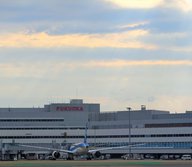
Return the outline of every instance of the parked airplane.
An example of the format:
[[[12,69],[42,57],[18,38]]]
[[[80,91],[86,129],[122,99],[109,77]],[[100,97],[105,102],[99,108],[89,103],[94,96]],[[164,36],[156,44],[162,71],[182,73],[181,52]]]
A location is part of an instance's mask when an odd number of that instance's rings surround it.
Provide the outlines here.
[[[39,149],[48,150],[52,151],[52,157],[53,159],[57,159],[60,158],[61,152],[66,153],[68,154],[67,159],[69,160],[73,160],[75,156],[76,157],[77,157],[85,155],[88,161],[95,157],[98,158],[101,156],[101,152],[99,151],[115,149],[119,149],[126,148],[134,146],[142,145],[144,144],[137,144],[124,146],[114,147],[99,148],[95,149],[91,149],[87,141],[87,133],[88,125],[86,124],[85,132],[84,141],[80,143],[76,143],[71,145],[68,150],[62,149],[49,148],[45,147],[33,146],[21,144],[18,145],[20,146],[32,148],[36,148]]]

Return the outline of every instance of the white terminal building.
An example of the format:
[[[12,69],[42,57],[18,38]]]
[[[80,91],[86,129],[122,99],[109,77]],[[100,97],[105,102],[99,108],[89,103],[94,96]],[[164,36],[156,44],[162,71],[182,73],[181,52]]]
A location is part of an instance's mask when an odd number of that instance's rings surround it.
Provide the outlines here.
[[[82,142],[84,137],[85,126],[88,121],[89,123],[88,136],[88,143],[93,146],[101,147],[122,146],[129,144],[144,144],[142,145],[131,148],[131,153],[147,154],[151,154],[159,156],[163,154],[192,154],[192,112],[188,111],[184,113],[170,113],[169,111],[153,110],[146,109],[146,108],[143,104],[140,110],[135,110],[128,108],[130,110],[120,111],[100,112],[100,104],[90,103],[84,103],[82,99],[74,99],[67,103],[53,103],[46,105],[42,108],[0,108],[0,137],[2,154],[13,151],[23,151],[28,152],[43,151],[45,150],[36,150],[33,148],[21,148],[14,145],[14,143],[27,144],[37,146],[61,148],[66,148],[67,145],[74,143]],[[102,152],[117,155],[129,153],[129,149],[116,149]]]

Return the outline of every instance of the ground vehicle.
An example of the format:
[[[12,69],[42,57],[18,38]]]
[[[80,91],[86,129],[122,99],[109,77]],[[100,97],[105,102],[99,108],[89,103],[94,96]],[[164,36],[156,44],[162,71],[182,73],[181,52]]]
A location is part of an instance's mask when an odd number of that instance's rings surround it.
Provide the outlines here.
[[[132,154],[131,156],[128,154],[126,154],[120,157],[123,159],[126,160],[132,159],[137,160],[143,160],[144,158],[142,154]]]
[[[191,160],[191,158],[192,160],[191,155],[182,155],[181,160]]]
[[[160,158],[162,160],[168,160],[169,158],[169,156],[165,154],[166,155],[161,155]]]

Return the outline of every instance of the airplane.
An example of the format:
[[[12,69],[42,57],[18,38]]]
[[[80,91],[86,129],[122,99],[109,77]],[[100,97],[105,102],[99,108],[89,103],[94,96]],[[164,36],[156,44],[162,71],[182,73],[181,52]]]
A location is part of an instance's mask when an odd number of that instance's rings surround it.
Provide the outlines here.
[[[102,148],[92,149],[91,148],[88,143],[87,140],[87,136],[88,124],[86,124],[84,139],[84,141],[80,143],[76,143],[71,145],[68,150],[63,149],[47,148],[48,147],[33,146],[21,144],[18,145],[21,146],[25,147],[34,148],[48,150],[52,151],[52,159],[56,159],[60,158],[61,154],[59,153],[67,153],[67,160],[74,160],[75,157],[86,156],[87,160],[90,160],[94,158],[98,158],[102,155],[101,152],[101,151],[106,150],[119,149],[126,148],[134,146],[142,145],[144,144],[134,144],[125,146],[111,147]]]

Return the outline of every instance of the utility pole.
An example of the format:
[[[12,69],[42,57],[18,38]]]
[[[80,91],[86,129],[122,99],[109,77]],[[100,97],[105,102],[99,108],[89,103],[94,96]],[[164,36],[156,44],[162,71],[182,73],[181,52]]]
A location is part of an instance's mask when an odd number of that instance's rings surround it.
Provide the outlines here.
[[[127,109],[129,112],[129,158],[133,157],[131,155],[131,112],[130,114],[131,110],[131,107],[127,107]]]

